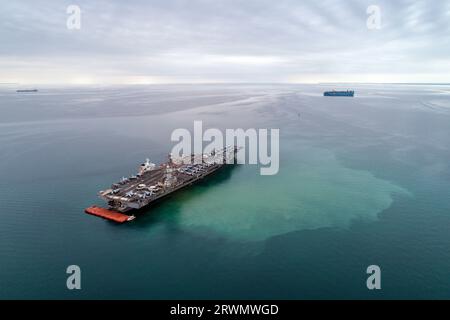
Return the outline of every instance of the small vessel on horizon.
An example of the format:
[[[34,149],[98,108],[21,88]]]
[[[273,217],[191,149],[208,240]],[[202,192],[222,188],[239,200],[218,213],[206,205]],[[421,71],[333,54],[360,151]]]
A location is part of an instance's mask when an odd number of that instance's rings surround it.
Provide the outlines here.
[[[38,92],[38,90],[36,89],[19,89],[15,91],[18,93],[31,93]]]
[[[339,91],[331,90],[333,91],[326,91],[324,92],[324,96],[337,96],[350,97],[354,97],[354,92],[353,90]]]

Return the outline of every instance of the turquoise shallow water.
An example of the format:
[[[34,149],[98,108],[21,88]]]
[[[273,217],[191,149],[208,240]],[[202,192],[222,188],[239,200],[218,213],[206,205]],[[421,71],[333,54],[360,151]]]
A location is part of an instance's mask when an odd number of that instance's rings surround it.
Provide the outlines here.
[[[362,85],[356,87],[357,96],[352,99],[323,98],[320,93],[330,87],[307,85],[213,85],[209,86],[158,86],[42,88],[37,95],[19,95],[6,86],[0,89],[0,298],[353,298],[450,298],[450,200],[449,196],[450,90],[442,86]],[[280,172],[274,176],[259,176],[259,167],[243,165],[225,169],[203,182],[152,206],[145,214],[129,224],[121,226],[83,214],[84,207],[97,203],[96,192],[122,176],[134,173],[138,164],[148,156],[155,162],[162,162],[170,148],[170,134],[174,128],[192,128],[194,120],[203,120],[205,127],[232,128],[280,128]],[[382,291],[372,292],[365,288],[366,267],[377,263],[382,269]],[[82,268],[82,291],[67,291],[65,268],[75,263]]]
[[[280,156],[285,160],[279,174],[272,176],[258,176],[258,170],[239,168],[242,172],[236,172],[241,178],[215,188],[210,184],[201,185],[184,201],[183,210],[178,222],[184,226],[208,227],[231,238],[251,240],[264,240],[273,236],[304,229],[314,229],[326,227],[349,227],[355,219],[375,220],[378,213],[390,207],[394,194],[408,195],[408,191],[390,182],[377,178],[371,172],[346,168],[339,163],[333,154],[327,150],[301,147],[289,148]]]

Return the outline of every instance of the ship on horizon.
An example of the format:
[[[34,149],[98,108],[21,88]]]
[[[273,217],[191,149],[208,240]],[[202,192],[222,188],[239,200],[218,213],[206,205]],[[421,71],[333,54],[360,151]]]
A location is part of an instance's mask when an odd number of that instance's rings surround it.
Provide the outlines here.
[[[354,97],[354,92],[353,90],[339,91],[331,90],[333,91],[326,91],[324,92],[324,96],[331,96],[336,97],[334,96],[341,97]]]
[[[15,91],[18,93],[33,93],[38,92],[38,89],[19,89]]]

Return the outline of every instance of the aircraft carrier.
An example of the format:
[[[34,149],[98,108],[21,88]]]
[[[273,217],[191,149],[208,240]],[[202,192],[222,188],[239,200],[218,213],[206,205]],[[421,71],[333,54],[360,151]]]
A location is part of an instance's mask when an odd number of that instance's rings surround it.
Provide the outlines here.
[[[112,184],[110,188],[99,192],[99,197],[105,201],[108,207],[104,208],[97,206],[92,206],[84,210],[86,213],[100,217],[120,223],[130,221],[135,219],[135,215],[129,213],[145,207],[149,205],[153,202],[178,190],[194,183],[215,172],[225,165],[235,163],[236,156],[238,148],[234,146],[229,146],[219,150],[214,150],[208,154],[191,155],[174,158],[169,154],[169,161],[158,166],[152,163],[148,159],[140,166],[137,174],[127,178],[123,177],[120,181]]]

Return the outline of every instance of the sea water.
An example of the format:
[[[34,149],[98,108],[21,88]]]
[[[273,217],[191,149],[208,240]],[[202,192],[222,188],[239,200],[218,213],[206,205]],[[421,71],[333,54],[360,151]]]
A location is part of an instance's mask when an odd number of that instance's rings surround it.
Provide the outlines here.
[[[190,85],[41,87],[38,93],[16,93],[14,86],[0,86],[0,298],[153,298],[288,298],[450,298],[450,85],[358,85],[351,88],[326,85]],[[280,170],[276,176],[261,176],[257,165],[241,165],[225,168],[206,180],[149,207],[142,216],[128,224],[120,225],[84,214],[83,209],[93,204],[103,204],[96,194],[121,178],[135,173],[139,164],[147,158],[156,163],[164,162],[174,143],[170,141],[170,133],[176,128],[192,128],[194,120],[202,120],[205,128],[280,129]],[[67,290],[65,269],[70,265],[81,266],[82,290]],[[367,267],[374,264],[381,267],[382,290],[371,291],[366,288]],[[356,89],[355,97],[323,97],[323,90]]]

